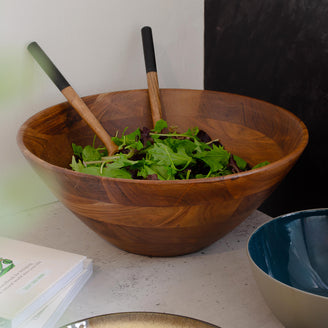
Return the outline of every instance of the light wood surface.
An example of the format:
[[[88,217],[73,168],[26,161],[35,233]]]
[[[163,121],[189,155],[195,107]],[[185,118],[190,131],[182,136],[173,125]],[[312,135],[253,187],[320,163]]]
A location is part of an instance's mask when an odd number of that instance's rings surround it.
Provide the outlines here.
[[[265,102],[241,96],[211,91],[172,89],[160,89],[163,112],[170,123],[179,126],[179,130],[183,131],[195,126],[206,131],[213,139],[218,138],[229,151],[243,158],[252,165],[265,160],[271,161],[270,165],[255,170],[217,178],[177,181],[128,180],[98,177],[71,171],[69,165],[72,155],[71,143],[86,145],[92,143],[93,133],[68,103],[58,104],[35,115],[22,126],[18,135],[18,144],[24,155],[60,201],[98,234],[118,247],[133,253],[158,256],[173,256],[197,251],[209,245],[233,229],[255,210],[268,197],[294,165],[306,146],[308,139],[307,129],[298,118],[286,110]],[[152,126],[147,90],[131,90],[90,96],[83,99],[105,128],[112,135],[128,126],[130,132],[139,127]]]
[[[149,98],[150,103],[151,111],[153,126],[155,126],[156,122],[162,119],[162,113],[160,97],[159,89],[158,78],[157,72],[148,72],[147,75],[147,79]]]
[[[71,105],[79,114],[82,118],[89,126],[99,138],[100,138],[107,150],[109,155],[112,155],[116,153],[118,149],[117,145],[113,141],[110,136],[97,119],[85,103],[71,86],[68,86],[61,91]]]

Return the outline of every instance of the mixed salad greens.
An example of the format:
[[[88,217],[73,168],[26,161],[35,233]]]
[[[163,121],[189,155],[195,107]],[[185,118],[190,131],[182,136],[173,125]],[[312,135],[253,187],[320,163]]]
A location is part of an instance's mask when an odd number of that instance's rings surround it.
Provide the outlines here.
[[[119,138],[118,134],[112,138],[119,148],[118,153],[112,156],[108,156],[106,148],[102,147],[95,147],[95,137],[92,145],[82,146],[72,143],[73,153],[71,167],[74,171],[95,175],[114,178],[135,179],[160,180],[193,179],[223,176],[256,168],[267,165],[267,160],[252,167],[243,159],[227,151],[218,140],[211,140],[207,133],[196,127],[188,130],[184,133],[178,133],[175,128],[168,131],[167,121],[159,120],[152,130],[146,128],[138,129],[131,133],[125,135],[127,127]]]

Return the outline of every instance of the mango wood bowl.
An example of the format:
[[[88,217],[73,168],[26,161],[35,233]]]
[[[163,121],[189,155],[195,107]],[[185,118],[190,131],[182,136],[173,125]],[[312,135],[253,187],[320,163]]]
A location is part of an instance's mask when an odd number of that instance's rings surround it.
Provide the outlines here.
[[[286,110],[268,103],[247,97],[231,94],[212,91],[173,89],[162,89],[160,93],[164,117],[170,125],[178,126],[180,132],[196,126],[207,132],[213,139],[218,138],[227,150],[243,158],[252,165],[268,160],[270,164],[261,168],[217,178],[167,181],[133,180],[99,177],[71,171],[69,167],[72,156],[71,142],[83,145],[92,144],[94,133],[66,102],[48,108],[36,114],[25,122],[19,130],[17,138],[19,147],[26,158],[59,200],[88,226],[111,243],[124,250],[134,253],[153,256],[176,256],[201,250],[216,241],[229,232],[257,209],[277,186],[293,166],[305,148],[308,140],[308,133],[304,124],[294,115]],[[84,100],[109,133],[112,135],[128,126],[131,132],[138,127],[152,127],[147,90],[130,90],[87,96]]]

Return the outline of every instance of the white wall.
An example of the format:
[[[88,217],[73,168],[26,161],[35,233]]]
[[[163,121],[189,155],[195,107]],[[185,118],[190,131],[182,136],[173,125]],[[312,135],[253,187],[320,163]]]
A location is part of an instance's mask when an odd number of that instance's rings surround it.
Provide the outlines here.
[[[0,173],[0,217],[9,213],[44,204],[56,200],[47,188],[35,174],[20,153],[16,143],[16,135],[20,125],[33,114],[48,106],[65,101],[64,97],[41,70],[26,50],[26,45],[32,41],[37,41],[81,96],[102,92],[129,89],[147,88],[140,29],[146,25],[152,26],[160,87],[165,88],[203,88],[203,0],[32,0],[0,0]]]

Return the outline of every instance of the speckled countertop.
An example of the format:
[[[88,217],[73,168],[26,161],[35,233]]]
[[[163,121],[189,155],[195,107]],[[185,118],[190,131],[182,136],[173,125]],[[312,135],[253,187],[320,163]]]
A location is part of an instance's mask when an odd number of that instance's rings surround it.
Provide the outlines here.
[[[257,210],[232,232],[209,247],[197,253],[178,257],[166,258],[147,257],[131,254],[116,248],[101,238],[81,222],[58,201],[50,204],[24,211],[11,216],[0,217],[3,236],[8,237],[85,255],[94,261],[94,273],[58,322],[58,326],[92,316],[116,312],[143,311],[162,312],[188,316],[206,321],[224,328],[279,328],[283,327],[275,318],[264,302],[252,275],[246,252],[247,239],[252,231],[270,218]]]

